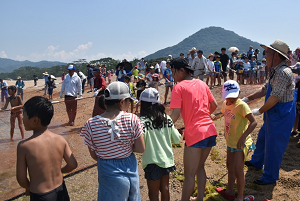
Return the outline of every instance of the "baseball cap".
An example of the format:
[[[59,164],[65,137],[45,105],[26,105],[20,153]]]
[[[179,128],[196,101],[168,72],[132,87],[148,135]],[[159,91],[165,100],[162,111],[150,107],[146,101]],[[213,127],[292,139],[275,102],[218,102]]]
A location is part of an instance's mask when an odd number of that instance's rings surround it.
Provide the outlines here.
[[[120,100],[126,98],[130,98],[135,101],[137,100],[134,98],[133,97],[131,93],[130,94],[130,89],[128,85],[124,83],[119,81],[115,81],[108,85],[104,92],[106,101],[107,100]]]
[[[69,65],[68,68],[68,70],[75,70],[75,66],[73,65]]]
[[[93,73],[98,73],[96,72],[100,73],[100,69],[98,68],[94,68],[93,71]]]
[[[238,83],[236,81],[232,80],[230,80],[226,81],[223,85],[222,90],[222,95],[223,99],[230,98],[237,98],[239,95],[240,88]]]
[[[151,102],[152,104],[161,103],[160,98],[159,92],[154,88],[149,88],[145,89],[140,95],[140,98],[138,104],[140,101]]]

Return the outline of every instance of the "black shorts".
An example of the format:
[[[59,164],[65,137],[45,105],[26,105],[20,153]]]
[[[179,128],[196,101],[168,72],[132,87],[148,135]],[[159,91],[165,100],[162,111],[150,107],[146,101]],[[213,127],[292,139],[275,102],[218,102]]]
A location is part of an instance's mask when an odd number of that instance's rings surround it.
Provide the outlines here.
[[[30,201],[68,201],[70,200],[66,186],[64,182],[64,180],[62,184],[63,185],[61,185],[55,189],[50,191],[46,193],[37,194],[35,193],[30,192]]]
[[[137,97],[138,101],[140,97],[140,94],[144,91],[142,90],[137,90]]]
[[[162,168],[158,166],[155,164],[148,164],[144,170],[145,174],[145,178],[148,180],[157,180],[161,178],[163,177],[161,176],[167,175],[171,172],[172,172],[176,170],[176,167],[174,166],[167,168]]]

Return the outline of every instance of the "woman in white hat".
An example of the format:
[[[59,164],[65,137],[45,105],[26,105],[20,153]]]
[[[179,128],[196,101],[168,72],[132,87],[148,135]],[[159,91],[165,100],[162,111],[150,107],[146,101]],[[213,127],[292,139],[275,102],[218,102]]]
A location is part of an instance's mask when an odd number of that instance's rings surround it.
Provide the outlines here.
[[[295,86],[293,73],[290,68],[286,65],[286,61],[288,58],[286,54],[289,48],[287,44],[280,40],[276,40],[269,46],[261,45],[266,51],[266,58],[271,70],[270,79],[262,89],[242,99],[246,102],[265,96],[265,103],[261,108],[252,110],[253,115],[259,115],[264,113],[264,123],[259,132],[256,145],[256,149],[251,160],[244,163],[248,166],[254,166],[260,169],[265,168],[261,178],[253,182],[259,185],[274,184],[279,177],[279,171],[284,154],[289,141],[290,135],[296,116],[296,109],[294,99],[294,92]]]

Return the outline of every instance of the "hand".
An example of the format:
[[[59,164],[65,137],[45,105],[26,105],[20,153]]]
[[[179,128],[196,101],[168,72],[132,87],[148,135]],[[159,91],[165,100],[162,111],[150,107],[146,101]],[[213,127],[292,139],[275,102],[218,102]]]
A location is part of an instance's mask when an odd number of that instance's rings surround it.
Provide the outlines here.
[[[261,115],[261,114],[258,108],[252,110],[252,114],[255,116]]]
[[[216,116],[214,114],[210,114],[211,119],[214,120],[216,119]]]
[[[96,97],[98,95],[99,91],[95,91],[93,97]]]
[[[61,100],[63,97],[63,95],[61,93],[60,96]]]
[[[239,141],[238,139],[237,148],[239,149],[243,149],[244,147],[245,141],[245,137],[241,136],[243,137],[240,137]]]
[[[180,128],[182,129],[178,129],[178,131],[182,136],[184,133],[184,128]]]
[[[240,99],[246,103],[250,102],[250,101],[247,97],[243,97],[245,98]]]

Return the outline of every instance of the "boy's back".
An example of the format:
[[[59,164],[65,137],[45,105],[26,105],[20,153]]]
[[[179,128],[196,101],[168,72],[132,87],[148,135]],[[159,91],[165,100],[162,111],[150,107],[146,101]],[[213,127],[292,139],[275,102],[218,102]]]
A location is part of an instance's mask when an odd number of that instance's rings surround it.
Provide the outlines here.
[[[70,150],[65,139],[62,137],[53,133],[48,130],[47,129],[44,133],[36,137],[33,136],[19,143],[18,150],[18,157],[24,156],[23,161],[27,164],[30,180],[30,192],[35,193],[45,193],[50,191],[58,187],[63,183],[62,167],[62,162],[63,158],[67,161],[70,156],[71,151]]]

